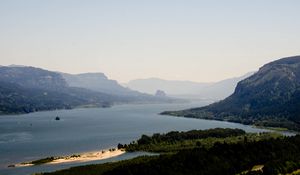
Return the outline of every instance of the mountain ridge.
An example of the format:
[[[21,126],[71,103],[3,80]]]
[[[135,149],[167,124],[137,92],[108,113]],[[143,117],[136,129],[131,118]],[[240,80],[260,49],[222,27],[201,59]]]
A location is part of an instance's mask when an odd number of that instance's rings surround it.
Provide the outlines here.
[[[73,87],[68,84],[67,80],[59,73],[29,66],[2,66],[0,69],[0,114],[26,113],[45,110],[70,109],[77,107],[82,107],[86,106],[91,107],[108,107],[114,104],[131,103],[150,103],[173,102],[175,99],[158,97],[136,93],[136,95],[127,95],[111,94],[86,88],[82,86]],[[100,75],[105,81],[108,78],[103,74],[96,73],[98,79]],[[86,74],[83,76],[91,76],[96,74]],[[108,81],[116,84],[118,83],[115,81]]]
[[[196,118],[223,120],[248,124],[276,127],[282,127],[295,130],[300,130],[300,56],[296,56],[292,57],[287,57],[264,65],[253,75],[239,82],[233,94],[222,101],[203,107],[178,111],[171,111],[163,112],[162,114],[176,115],[181,116]]]
[[[138,95],[138,93],[122,86],[115,80],[108,79],[108,78],[104,73],[96,72],[94,73],[86,73],[76,74],[60,73],[69,85],[69,86],[74,87],[79,87],[89,89],[95,91],[111,94],[125,95],[132,94],[135,92],[135,95]]]
[[[167,80],[156,78],[141,79],[133,80],[128,83],[124,85],[132,89],[148,93],[155,93],[159,89],[164,91],[171,96],[178,97],[196,99],[207,99],[220,100],[230,95],[234,92],[234,89],[238,82],[242,79],[249,76],[255,72],[250,72],[242,76],[230,78],[216,82],[212,82],[206,83],[189,81]]]

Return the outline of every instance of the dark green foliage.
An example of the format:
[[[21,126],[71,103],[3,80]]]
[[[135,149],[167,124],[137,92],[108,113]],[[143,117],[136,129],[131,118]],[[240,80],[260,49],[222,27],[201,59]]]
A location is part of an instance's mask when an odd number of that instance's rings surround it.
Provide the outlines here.
[[[252,133],[245,133],[244,131],[237,129],[222,129],[219,128],[200,131],[202,130],[196,131],[197,130],[185,132],[170,132],[166,134],[155,134],[151,137],[147,136],[142,136],[138,142],[133,142],[128,145],[124,145],[124,148],[129,152],[138,151],[142,151],[158,153],[164,153],[173,154],[178,152],[182,150],[186,150],[201,147],[208,149],[212,147],[216,143],[226,143],[230,144],[234,143],[253,142],[261,140],[266,140],[272,138],[278,138],[283,137],[279,134],[275,133],[262,133],[258,134]],[[173,137],[169,138],[170,133]],[[146,138],[147,142],[143,140]],[[193,135],[190,134],[193,133]]]
[[[32,164],[37,165],[48,163],[53,161],[56,159],[53,157],[48,157],[46,158],[34,161],[31,162]]]
[[[128,161],[128,160],[118,162],[114,163],[108,163],[96,165],[91,165],[75,167],[69,168],[71,169],[63,170],[51,173],[42,173],[40,174],[47,175],[100,175],[117,167],[125,167],[129,166],[133,164],[146,163],[152,160],[155,160],[159,158],[157,156],[153,156],[149,157],[147,156],[143,156],[141,157],[135,158]]]
[[[159,175],[163,174],[168,175],[197,175],[216,175],[220,174],[225,175],[232,175],[239,174],[256,175],[263,174],[270,175],[290,173],[300,168],[300,136],[295,136],[293,137],[287,137],[279,139],[275,139],[263,140],[255,142],[240,142],[232,144],[222,143],[215,143],[215,145],[208,149],[200,147],[198,148],[183,150],[175,154],[165,154],[158,156],[148,157],[144,157],[113,163],[98,165],[91,165],[73,168],[66,170],[58,171],[54,173],[44,173],[48,175],[77,175],[81,174],[98,175]],[[264,165],[263,172],[259,171],[251,171],[254,165]]]
[[[210,137],[221,138],[229,137],[233,136],[237,136],[246,134],[244,130],[238,129],[232,129],[214,128],[216,129],[200,130],[194,130],[183,132],[174,131],[164,134],[155,134],[151,137],[144,135],[138,140],[138,144],[147,144],[151,143],[168,142],[173,142],[177,141],[186,140],[201,139]]]
[[[117,147],[118,149],[122,149],[126,147],[127,146],[123,146],[125,145],[119,143]]]
[[[123,147],[129,152],[134,151],[139,151],[162,152],[170,152],[177,151],[183,149],[187,149],[192,148],[196,146],[200,146],[201,144],[200,139],[213,138],[222,138],[238,136],[245,135],[245,131],[238,129],[232,129],[214,128],[216,129],[200,130],[193,130],[184,132],[172,131],[165,134],[161,134],[157,133],[152,135],[151,137],[146,135],[142,135],[140,139],[135,142]]]
[[[256,142],[232,144],[220,143],[215,144],[211,149],[198,148],[189,150],[184,150],[174,155],[162,155],[156,160],[152,160],[146,163],[133,164],[126,167],[118,167],[104,174],[110,175],[123,174],[123,175],[130,174],[132,175],[137,174],[149,175],[162,174],[199,174],[208,175],[217,174],[228,175],[237,174],[245,170],[250,170],[255,165],[261,164],[266,166],[263,169],[264,174],[274,174],[291,172],[300,167],[300,136],[281,139],[274,139]],[[247,173],[250,174],[262,174],[260,171]]]
[[[233,94],[224,100],[204,107],[191,109],[182,111],[171,111],[163,112],[162,114],[206,119],[223,120],[242,123],[245,124],[251,124],[275,127],[282,127],[294,130],[300,130],[300,56],[285,58],[265,65],[256,73],[252,76],[244,80],[239,82]]]
[[[263,167],[264,174],[268,175],[277,174],[282,173],[280,174],[285,174],[293,172],[295,170],[299,169],[300,165],[299,157],[296,157],[290,156],[290,159],[287,160],[287,159],[274,160],[269,162],[265,164],[264,169]]]

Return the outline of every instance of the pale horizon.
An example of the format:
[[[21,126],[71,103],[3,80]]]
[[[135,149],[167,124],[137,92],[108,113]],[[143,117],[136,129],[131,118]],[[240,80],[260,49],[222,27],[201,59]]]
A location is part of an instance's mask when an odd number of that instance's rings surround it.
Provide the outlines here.
[[[170,79],[159,77],[144,77],[132,79],[130,79],[127,81],[123,82],[116,79],[114,79],[110,76],[104,72],[98,71],[90,72],[92,71],[80,72],[74,72],[76,73],[62,71],[60,70],[56,70],[48,69],[41,67],[29,65],[11,64],[7,65],[0,65],[1,66],[7,66],[5,67],[13,66],[17,67],[19,66],[39,68],[44,70],[48,70],[48,71],[65,73],[75,75],[79,74],[92,73],[103,73],[108,79],[112,80],[116,80],[119,84],[123,85],[128,83],[131,81],[135,80],[152,79],[160,79],[168,81],[184,81],[198,83],[215,83],[224,80],[233,78],[237,78],[246,75],[246,74],[258,71],[258,69],[256,70],[249,71],[239,75],[234,75],[231,77],[226,77],[222,79],[218,79],[214,81],[196,81],[184,79]]]
[[[285,57],[299,55],[300,36],[298,32],[300,28],[300,20],[293,20],[299,15],[300,1],[283,1],[275,0],[241,2],[236,0],[222,1],[139,1],[135,0],[129,1],[73,1],[69,0],[57,1],[45,1],[31,0],[27,1],[15,0],[13,1],[0,1],[0,58],[0,65],[8,65],[12,64],[32,66],[54,71],[58,71],[75,74],[89,72],[102,72],[110,78],[124,84],[130,80],[154,77],[170,80],[182,80],[198,82],[214,82],[229,78],[241,76],[249,72],[254,71],[266,63]]]

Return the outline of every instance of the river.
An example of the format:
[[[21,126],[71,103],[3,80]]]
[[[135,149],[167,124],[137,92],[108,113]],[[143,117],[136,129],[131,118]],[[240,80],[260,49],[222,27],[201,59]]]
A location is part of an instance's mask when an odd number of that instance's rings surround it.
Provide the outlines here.
[[[23,162],[30,161],[51,156],[70,155],[76,153],[105,149],[114,147],[119,143],[128,143],[138,138],[143,134],[161,133],[175,130],[182,131],[194,129],[206,129],[219,127],[224,128],[238,128],[243,129],[248,132],[260,132],[264,130],[240,124],[220,121],[193,119],[176,117],[159,115],[160,112],[167,110],[177,110],[206,105],[210,103],[209,101],[198,101],[198,102],[178,104],[137,104],[119,105],[108,108],[88,108],[68,110],[63,110],[39,112],[21,115],[0,116],[0,174],[30,174],[34,172],[47,171],[52,171],[77,165],[88,164],[86,163],[77,163],[62,165],[41,166],[17,168],[8,168],[7,165]],[[124,155],[107,160],[97,161],[88,163],[98,163],[126,159],[140,155],[145,153],[126,153]],[[56,115],[60,117],[60,120],[55,120]]]

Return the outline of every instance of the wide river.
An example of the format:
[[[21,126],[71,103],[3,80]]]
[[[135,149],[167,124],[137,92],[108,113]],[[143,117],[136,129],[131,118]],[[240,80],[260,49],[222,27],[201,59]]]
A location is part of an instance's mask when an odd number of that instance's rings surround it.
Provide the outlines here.
[[[114,147],[119,143],[128,143],[138,138],[143,134],[161,133],[175,130],[182,131],[194,129],[204,129],[220,127],[223,128],[238,128],[243,129],[248,132],[261,132],[263,130],[240,124],[219,121],[205,120],[183,118],[159,115],[160,112],[167,110],[176,110],[207,105],[209,102],[202,101],[198,102],[179,104],[154,104],[132,105],[118,105],[111,108],[92,108],[39,112],[22,115],[18,115],[0,116],[0,174],[3,175],[31,174],[35,172],[48,171],[52,171],[72,166],[85,164],[87,163],[76,163],[61,165],[46,165],[30,167],[14,168],[8,168],[7,165],[29,161],[51,156],[68,155],[76,153],[105,149]],[[98,163],[125,159],[137,156],[144,153],[126,153],[126,154],[107,160],[97,161],[88,163]],[[55,116],[59,116],[62,120],[56,121]]]

